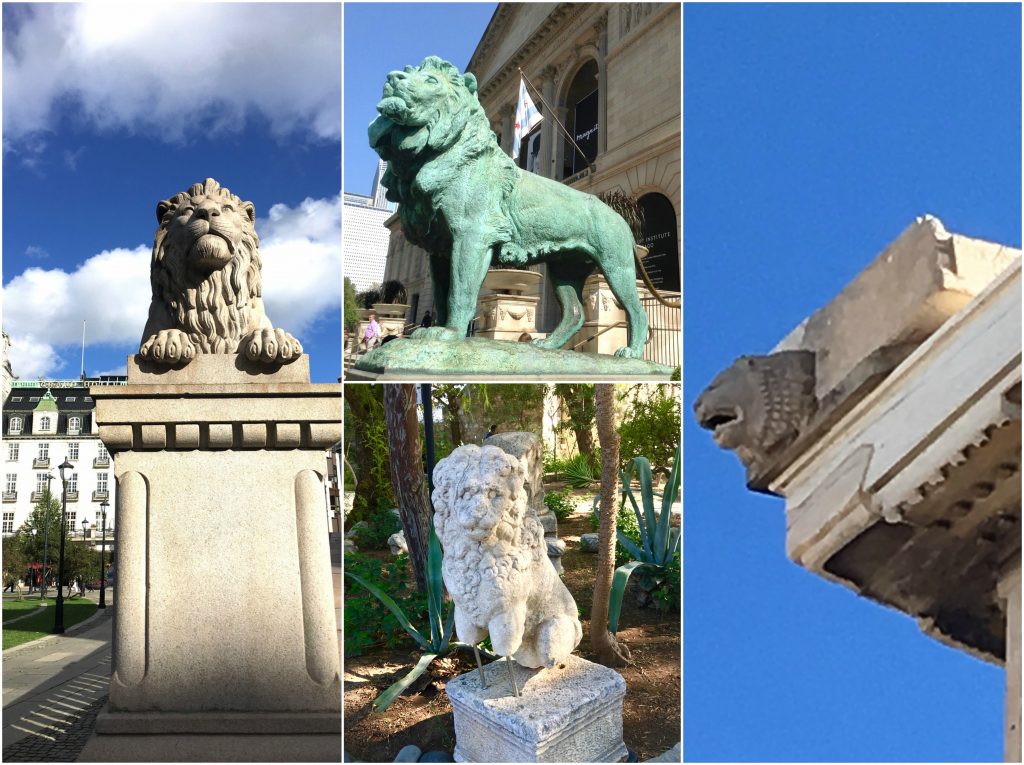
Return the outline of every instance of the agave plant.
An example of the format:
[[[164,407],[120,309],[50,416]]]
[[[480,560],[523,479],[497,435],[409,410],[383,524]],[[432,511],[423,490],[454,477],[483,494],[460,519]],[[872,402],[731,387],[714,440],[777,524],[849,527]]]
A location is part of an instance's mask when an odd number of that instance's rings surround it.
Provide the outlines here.
[[[621,482],[620,493],[629,501],[637,519],[640,537],[639,544],[618,530],[617,540],[634,560],[617,568],[614,573],[609,603],[609,631],[613,634],[617,633],[623,595],[630,576],[637,569],[643,567],[658,570],[663,569],[671,563],[680,546],[680,528],[670,528],[671,508],[679,493],[681,480],[680,467],[680,451],[677,447],[671,472],[663,493],[659,496],[653,489],[653,476],[649,461],[643,457],[634,457],[620,474]],[[641,499],[638,503],[631,484],[635,471]],[[660,511],[655,509],[655,496],[661,499]]]
[[[450,603],[445,615],[443,595],[442,565],[442,552],[438,538],[431,523],[426,570],[427,581],[429,637],[414,626],[393,599],[375,585],[352,573],[346,572],[346,576],[370,592],[391,612],[406,631],[424,651],[414,668],[377,697],[371,706],[378,711],[383,711],[407,688],[424,673],[435,658],[440,658],[459,648],[474,648],[467,644],[451,640],[454,624],[454,605]]]

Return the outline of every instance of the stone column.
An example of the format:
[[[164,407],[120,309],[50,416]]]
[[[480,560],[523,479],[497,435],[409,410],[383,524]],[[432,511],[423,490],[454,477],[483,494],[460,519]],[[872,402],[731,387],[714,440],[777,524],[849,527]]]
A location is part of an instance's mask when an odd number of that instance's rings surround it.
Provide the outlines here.
[[[97,761],[333,760],[340,751],[340,664],[324,491],[324,451],[340,439],[341,398],[338,385],[310,385],[308,356],[269,372],[233,355],[200,355],[181,369],[156,368],[129,358],[127,386],[92,388],[100,437],[113,456],[118,489],[118,573],[116,584],[113,669],[108,707],[101,713],[83,759]]]
[[[607,13],[603,13],[594,26],[597,33],[597,55],[596,59],[598,67],[597,85],[598,89],[598,143],[597,156],[602,156],[607,150],[607,101],[608,97],[607,76]]]
[[[561,171],[565,163],[566,143],[560,131],[559,130],[554,143],[553,179],[560,180],[565,177]],[[564,125],[566,124],[568,108],[563,104],[555,108],[554,112],[560,122]],[[575,150],[570,147],[570,152]]]
[[[540,158],[541,175],[550,178],[555,178],[553,166],[553,143],[559,135],[557,127],[551,117],[551,110],[546,106],[542,107],[545,118],[542,122]],[[541,72],[541,91],[546,104],[553,104],[554,100],[556,68],[552,66],[546,66]]]
[[[513,149],[514,132],[516,104],[507,104],[501,108],[499,112],[501,119],[501,147],[504,152],[511,156]]]
[[[1021,723],[1021,680],[1022,664],[1021,641],[1021,596],[1021,567],[1019,558],[1003,575],[998,586],[998,597],[1005,602],[1006,623],[1005,648],[1006,695],[1005,700],[1005,736],[1004,761],[1009,762],[1021,762],[1022,754]]]

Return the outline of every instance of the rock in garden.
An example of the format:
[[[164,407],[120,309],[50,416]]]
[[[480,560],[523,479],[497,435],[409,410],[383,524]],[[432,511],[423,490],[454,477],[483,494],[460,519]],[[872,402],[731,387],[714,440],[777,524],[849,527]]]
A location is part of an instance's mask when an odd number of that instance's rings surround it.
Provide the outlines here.
[[[408,553],[408,546],[404,535],[404,531],[400,531],[391,535],[388,539],[388,543],[391,553],[395,555],[402,553]]]
[[[551,536],[546,537],[547,549],[547,553],[549,557],[559,557],[564,554],[566,547],[565,541]]]
[[[407,745],[398,752],[394,762],[417,762],[422,752],[420,748],[414,745]]]
[[[420,757],[419,762],[430,762],[447,763],[454,762],[452,755],[447,752],[436,750],[425,753]]]
[[[664,762],[669,763],[676,763],[681,762],[681,742],[675,745],[672,749],[645,762],[658,763]]]
[[[346,539],[353,538],[358,534],[360,530],[367,528],[368,524],[364,521],[359,521],[353,525],[345,535]]]
[[[346,538],[344,541],[344,553],[355,553],[359,551],[352,539]]]
[[[598,548],[599,537],[598,533],[589,533],[581,535],[580,544],[582,552],[597,552]]]

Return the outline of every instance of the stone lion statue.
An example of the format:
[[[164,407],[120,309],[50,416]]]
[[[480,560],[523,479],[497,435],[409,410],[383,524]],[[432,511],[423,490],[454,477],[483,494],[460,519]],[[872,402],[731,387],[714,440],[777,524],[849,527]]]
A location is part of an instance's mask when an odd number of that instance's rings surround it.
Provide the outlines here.
[[[415,331],[414,338],[463,339],[475,314],[478,295],[489,266],[518,267],[544,262],[563,312],[559,324],[547,338],[531,342],[545,348],[561,348],[583,324],[582,290],[585,279],[599,268],[628,317],[628,345],[615,351],[618,356],[640,358],[648,335],[648,319],[637,294],[633,233],[624,219],[596,197],[519,168],[501,150],[477,96],[477,84],[473,73],[461,74],[453,64],[430,55],[419,66],[389,73],[377,109],[380,115],[369,126],[370,145],[389,165],[382,181],[389,200],[398,202],[404,236],[428,252],[434,293],[435,325]]]
[[[742,356],[717,376],[698,398],[693,407],[700,426],[712,431],[716,444],[724,449],[734,450],[743,464],[754,474],[760,472],[772,458],[795,441],[817,410],[815,391],[815,357],[812,351],[785,351],[762,356]]]
[[[494,446],[463,445],[437,464],[434,471],[434,525],[444,551],[442,571],[444,582],[455,604],[455,629],[460,640],[474,646],[489,634],[494,651],[530,668],[551,667],[570,654],[583,637],[576,604],[547,557],[543,530],[537,518],[527,512],[524,468],[519,459]]]
[[[158,222],[151,262],[152,301],[138,354],[145,360],[171,366],[189,363],[198,353],[243,354],[251,360],[271,364],[283,364],[299,358],[304,351],[298,340],[283,330],[274,328],[263,307],[259,240],[254,228],[255,210],[253,203],[242,200],[211,178],[158,203],[156,213]]]

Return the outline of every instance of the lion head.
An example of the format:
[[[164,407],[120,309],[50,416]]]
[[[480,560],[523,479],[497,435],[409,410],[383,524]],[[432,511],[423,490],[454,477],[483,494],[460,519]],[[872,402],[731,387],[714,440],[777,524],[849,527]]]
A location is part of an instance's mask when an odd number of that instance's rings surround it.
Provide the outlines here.
[[[240,340],[257,326],[262,316],[262,290],[259,240],[254,228],[255,214],[254,204],[240,199],[213,179],[209,179],[158,203],[156,213],[159,225],[155,237],[151,266],[151,279],[154,301],[160,300],[179,328],[186,332],[200,351],[210,353],[235,352]]]
[[[787,447],[797,438],[817,409],[817,400],[814,393],[815,377],[815,356],[810,351],[784,351],[762,356],[742,356],[715,378],[701,394],[693,406],[700,426],[713,432],[715,443],[723,449],[734,450],[745,465],[759,470],[769,457]]]
[[[506,543],[516,543],[526,515],[525,471],[520,460],[497,447],[487,446],[464,445],[455,450],[437,465],[434,472],[435,489],[432,497],[435,509],[435,528],[443,544],[456,536],[467,536],[476,543],[494,538]]]

